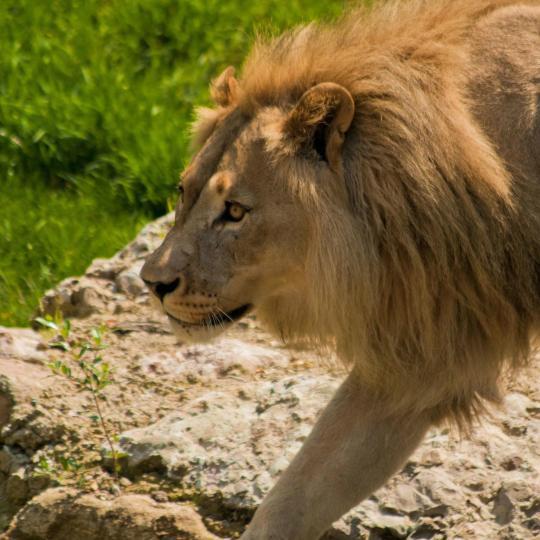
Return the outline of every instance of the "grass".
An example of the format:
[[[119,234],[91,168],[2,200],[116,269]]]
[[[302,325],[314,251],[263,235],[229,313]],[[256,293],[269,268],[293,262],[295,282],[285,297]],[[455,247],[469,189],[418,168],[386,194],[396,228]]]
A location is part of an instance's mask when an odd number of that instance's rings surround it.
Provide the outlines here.
[[[101,201],[99,196],[90,196],[83,193],[52,189],[38,182],[26,184],[19,180],[7,180],[0,188],[0,296],[0,325],[26,325],[35,309],[43,292],[65,276],[81,274],[92,259],[99,256],[109,256],[131,239],[146,220],[144,212],[133,213],[121,207],[116,209],[108,200]]]
[[[34,0],[3,0],[0,5],[0,209],[0,325],[26,325],[43,291],[68,275],[80,274],[95,256],[110,256],[134,235],[141,224],[165,211],[179,173],[188,157],[186,132],[195,105],[208,103],[207,83],[229,64],[240,66],[256,30],[277,32],[300,21],[333,17],[341,11],[344,2],[335,0],[259,0],[52,0],[46,3]]]

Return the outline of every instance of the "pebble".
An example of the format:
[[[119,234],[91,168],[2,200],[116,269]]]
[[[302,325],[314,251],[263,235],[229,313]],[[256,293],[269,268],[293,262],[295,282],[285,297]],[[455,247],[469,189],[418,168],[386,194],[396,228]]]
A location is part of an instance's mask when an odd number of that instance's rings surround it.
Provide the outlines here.
[[[155,491],[151,493],[151,497],[157,502],[160,503],[165,503],[169,501],[169,498],[166,492],[162,491]]]
[[[131,296],[138,296],[147,290],[145,285],[139,275],[131,271],[124,271],[117,276],[115,282],[117,289],[121,292]]]

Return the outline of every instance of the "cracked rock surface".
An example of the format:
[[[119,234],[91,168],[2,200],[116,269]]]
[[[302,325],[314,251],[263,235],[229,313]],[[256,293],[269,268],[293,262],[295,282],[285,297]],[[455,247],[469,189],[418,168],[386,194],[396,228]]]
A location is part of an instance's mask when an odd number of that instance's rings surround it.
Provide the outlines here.
[[[7,536],[16,540],[26,540],[30,538],[53,538],[57,540],[93,540],[97,538],[104,540],[152,540],[156,538],[181,538],[187,540],[217,540],[217,537],[207,531],[200,516],[193,507],[187,504],[157,503],[150,497],[141,495],[121,495],[112,500],[103,500],[91,494],[84,494],[72,489],[55,488],[46,491],[36,497],[19,512]]]
[[[255,318],[243,320],[216,342],[202,345],[178,344],[160,315],[152,311],[137,273],[146,255],[159,244],[172,219],[169,215],[147,226],[133,242],[112,258],[95,260],[84,276],[66,279],[44,296],[44,312],[61,312],[71,320],[71,340],[85,339],[93,328],[101,327],[107,347],[101,354],[112,370],[112,380],[100,399],[106,425],[120,453],[118,478],[112,472],[112,463],[91,395],[70,379],[52,373],[48,365],[57,361],[70,362],[70,353],[58,347],[58,336],[54,330],[0,329],[0,532],[5,539],[36,540],[210,539],[238,537],[261,500],[294,455],[345,373],[334,360],[307,350],[289,349],[260,329]],[[446,428],[433,429],[399,474],[335,525],[325,540],[453,539],[498,540],[531,540],[540,537],[540,363],[538,359],[514,381],[509,381],[504,405],[476,427],[470,438],[462,438]]]

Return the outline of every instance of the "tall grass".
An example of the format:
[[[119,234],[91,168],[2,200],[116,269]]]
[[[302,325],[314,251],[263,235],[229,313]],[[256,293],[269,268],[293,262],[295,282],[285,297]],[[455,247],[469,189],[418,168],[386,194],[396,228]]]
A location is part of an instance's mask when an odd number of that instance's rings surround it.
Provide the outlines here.
[[[229,64],[240,66],[256,30],[275,31],[302,21],[339,14],[344,2],[335,0],[258,0],[3,0],[0,4],[0,190],[0,324],[25,324],[44,290],[67,275],[81,273],[94,256],[109,256],[132,236],[143,222],[164,212],[179,171],[188,157],[186,133],[194,105],[207,102],[207,82]]]

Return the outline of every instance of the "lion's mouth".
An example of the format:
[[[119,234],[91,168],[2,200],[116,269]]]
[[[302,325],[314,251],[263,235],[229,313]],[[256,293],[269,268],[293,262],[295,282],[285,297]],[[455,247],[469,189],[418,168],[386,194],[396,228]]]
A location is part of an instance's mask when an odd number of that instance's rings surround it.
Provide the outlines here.
[[[247,304],[227,312],[219,311],[208,314],[207,317],[195,323],[182,320],[172,315],[168,312],[166,312],[168,317],[184,327],[196,328],[221,327],[237,321],[247,314],[252,308],[252,304]]]

